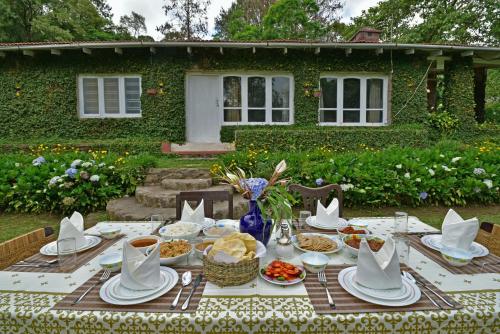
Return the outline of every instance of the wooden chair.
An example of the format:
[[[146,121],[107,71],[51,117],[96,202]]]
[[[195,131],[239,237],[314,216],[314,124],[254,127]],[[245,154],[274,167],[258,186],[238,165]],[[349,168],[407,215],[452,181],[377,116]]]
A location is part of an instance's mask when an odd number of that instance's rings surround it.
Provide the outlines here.
[[[485,246],[489,251],[495,255],[500,256],[500,225],[495,224],[487,222],[481,223],[479,231],[475,241]]]
[[[339,216],[342,217],[343,205],[343,192],[341,187],[336,184],[332,184],[317,188],[312,188],[308,187],[298,184],[292,184],[288,187],[290,191],[298,192],[301,196],[303,200],[303,205],[305,210],[311,211],[312,215],[316,215],[317,203],[318,199],[322,204],[326,206],[328,198],[331,192],[335,190],[337,194],[337,196],[339,203]]]
[[[176,219],[179,220],[181,219],[183,205],[184,201],[195,202],[197,207],[203,198],[204,201],[204,207],[205,217],[214,218],[214,201],[228,201],[228,218],[233,220],[233,195],[228,191],[190,191],[188,192],[180,192],[176,197]]]
[[[10,240],[0,243],[0,269],[3,269],[7,267],[39,252],[40,248],[46,244],[56,239],[54,231],[51,227],[44,227],[46,228],[41,228],[29,233],[22,235]]]

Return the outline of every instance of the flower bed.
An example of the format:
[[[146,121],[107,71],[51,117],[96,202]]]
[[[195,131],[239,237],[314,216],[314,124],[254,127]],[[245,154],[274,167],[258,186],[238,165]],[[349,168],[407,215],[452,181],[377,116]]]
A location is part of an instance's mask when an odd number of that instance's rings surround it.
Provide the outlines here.
[[[312,152],[273,153],[260,149],[254,149],[223,156],[211,167],[214,173],[224,166],[231,167],[237,165],[256,177],[269,174],[269,166],[273,166],[281,160],[285,158],[289,167],[285,176],[290,176],[294,182],[313,187],[330,183],[340,184],[344,191],[344,206],[387,206],[410,205],[415,206],[432,204],[457,205],[465,205],[469,203],[499,203],[500,161],[500,145],[487,142],[477,146],[462,145],[454,142],[445,142],[429,149],[407,149],[395,148],[380,150],[366,147],[363,153],[336,153],[324,147]]]

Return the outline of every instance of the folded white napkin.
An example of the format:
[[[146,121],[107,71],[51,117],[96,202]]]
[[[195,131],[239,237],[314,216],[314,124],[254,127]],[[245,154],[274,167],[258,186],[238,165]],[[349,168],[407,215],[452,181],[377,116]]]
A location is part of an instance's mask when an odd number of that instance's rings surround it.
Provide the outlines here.
[[[126,240],[123,244],[122,266],[120,278],[120,283],[125,287],[132,290],[145,290],[157,288],[161,284],[160,263],[160,248],[158,243],[155,245],[153,250],[147,255],[144,254],[127,241]]]
[[[79,213],[75,211],[71,217],[67,219],[67,217],[63,218],[60,224],[60,229],[58,237],[58,240],[69,238],[75,238],[76,242],[76,249],[80,249],[86,246],[87,242],[84,233],[84,229],[83,216]]]
[[[316,218],[316,224],[334,228],[338,226],[339,212],[339,202],[337,198],[334,198],[326,209],[318,199],[317,205]]]
[[[187,201],[185,201],[183,208],[181,219],[181,221],[190,222],[201,224],[204,222],[204,203],[203,199],[202,199],[199,205],[193,210]]]
[[[441,242],[443,246],[455,248],[458,248],[469,251],[471,245],[477,235],[479,228],[479,222],[477,218],[473,218],[465,220],[457,213],[452,209],[450,209],[444,219],[442,226],[442,238]]]
[[[396,249],[395,244],[392,238],[388,238],[381,249],[377,252],[373,252],[370,248],[366,240],[367,239],[362,239],[358,255],[357,268],[355,280],[359,284],[372,289],[389,289],[400,288],[402,285],[402,281],[399,261]]]

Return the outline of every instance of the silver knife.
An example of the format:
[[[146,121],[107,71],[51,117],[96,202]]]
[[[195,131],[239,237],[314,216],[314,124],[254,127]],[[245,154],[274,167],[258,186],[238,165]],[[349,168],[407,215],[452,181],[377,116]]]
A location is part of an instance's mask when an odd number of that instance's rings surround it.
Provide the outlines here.
[[[190,302],[190,300],[194,292],[198,286],[201,282],[203,277],[204,276],[200,273],[196,278],[194,282],[193,286],[186,300],[183,304],[181,308],[182,310],[186,310]]]

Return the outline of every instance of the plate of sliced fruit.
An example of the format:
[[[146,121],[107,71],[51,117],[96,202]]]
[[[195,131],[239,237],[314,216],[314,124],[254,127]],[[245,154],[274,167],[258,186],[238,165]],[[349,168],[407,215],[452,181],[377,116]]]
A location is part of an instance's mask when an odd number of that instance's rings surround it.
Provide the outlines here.
[[[306,272],[302,266],[293,264],[278,260],[274,260],[264,267],[260,269],[259,273],[262,278],[268,282],[275,284],[284,286],[296,284],[304,280],[306,276]]]

